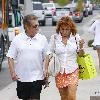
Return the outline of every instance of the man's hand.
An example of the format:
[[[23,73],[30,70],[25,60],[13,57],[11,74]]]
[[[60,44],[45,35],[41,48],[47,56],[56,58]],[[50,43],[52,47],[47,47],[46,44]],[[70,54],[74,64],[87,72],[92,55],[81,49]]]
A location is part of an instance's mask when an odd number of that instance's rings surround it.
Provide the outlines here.
[[[45,69],[44,73],[44,77],[49,78],[49,73],[47,69]]]
[[[19,78],[18,77],[15,72],[12,72],[11,75],[13,81],[17,81],[15,80],[21,79]]]

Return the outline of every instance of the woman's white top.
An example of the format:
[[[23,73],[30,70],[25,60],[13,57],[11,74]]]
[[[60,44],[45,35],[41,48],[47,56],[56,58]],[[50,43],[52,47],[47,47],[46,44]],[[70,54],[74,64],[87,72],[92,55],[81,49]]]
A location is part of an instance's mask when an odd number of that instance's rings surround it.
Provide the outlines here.
[[[78,33],[76,36],[71,35],[67,42],[67,45],[64,45],[62,42],[62,36],[59,34],[55,34],[53,35],[52,35],[50,40],[49,47],[47,54],[48,55],[54,52],[54,48],[55,49],[56,54],[58,57],[60,62],[61,68],[61,73],[65,72],[64,71],[64,69],[66,74],[74,72],[78,67],[77,60],[77,55],[76,51],[77,49],[77,45],[78,45],[79,48],[79,43],[80,37]],[[78,44],[76,45],[76,42],[75,37],[76,37]],[[54,46],[55,44],[55,48]]]
[[[20,78],[19,81],[26,82],[32,82],[38,80],[42,80],[44,79],[43,70],[43,61],[45,57],[47,50],[48,45],[46,37],[38,33],[32,38],[28,37],[25,33],[20,33],[20,34],[16,36],[12,42],[7,54],[7,58],[8,57],[12,58],[16,60],[15,66],[13,67],[15,67],[15,71],[19,78]]]
[[[93,45],[95,46],[96,45],[100,45],[100,19],[99,19],[95,21],[91,26],[89,30],[89,32],[94,34],[94,40]]]

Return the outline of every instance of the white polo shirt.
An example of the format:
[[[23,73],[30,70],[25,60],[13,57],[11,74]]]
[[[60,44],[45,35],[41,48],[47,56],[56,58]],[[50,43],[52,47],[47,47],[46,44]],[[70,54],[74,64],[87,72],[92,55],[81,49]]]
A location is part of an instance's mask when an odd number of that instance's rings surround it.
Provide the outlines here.
[[[57,56],[58,56],[60,63],[61,67],[60,70],[61,68],[61,73],[63,73],[65,69],[65,72],[66,74],[74,72],[78,67],[77,60],[77,56],[76,49],[77,51],[77,46],[78,45],[79,48],[79,43],[80,37],[78,34],[75,36],[72,35],[70,37],[67,42],[67,43],[66,47],[62,42],[62,38],[60,34],[55,34],[55,41],[54,39],[54,35],[52,35],[50,40],[49,47],[48,52],[47,50],[47,55],[50,55],[48,54],[53,53],[54,49],[54,40],[55,42],[55,46],[56,44],[55,50]],[[75,38],[76,36],[77,41],[78,44],[76,45],[76,41]]]
[[[44,78],[43,73],[43,62],[47,49],[48,45],[46,37],[38,33],[32,38],[28,37],[25,33],[20,33],[20,34],[16,36],[12,42],[7,54],[7,58],[8,57],[12,58],[16,60],[15,67],[14,65],[16,73],[20,79],[19,80],[19,81],[26,82],[32,82],[38,80],[42,80]]]

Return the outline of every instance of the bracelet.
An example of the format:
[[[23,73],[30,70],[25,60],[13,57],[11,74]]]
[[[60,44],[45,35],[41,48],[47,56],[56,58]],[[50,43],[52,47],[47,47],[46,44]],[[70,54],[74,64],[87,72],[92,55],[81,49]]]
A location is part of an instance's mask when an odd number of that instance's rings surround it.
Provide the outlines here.
[[[79,51],[84,50],[83,48],[80,48]]]
[[[15,73],[16,72],[11,72],[11,75]]]

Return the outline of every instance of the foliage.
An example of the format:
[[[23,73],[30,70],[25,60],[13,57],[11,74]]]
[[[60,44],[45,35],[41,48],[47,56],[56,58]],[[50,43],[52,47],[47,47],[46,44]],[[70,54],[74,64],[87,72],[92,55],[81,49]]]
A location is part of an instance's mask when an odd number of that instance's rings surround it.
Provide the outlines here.
[[[84,0],[78,0],[76,8],[77,11],[82,11],[83,9]]]
[[[88,45],[89,47],[93,47],[92,43],[93,43],[94,40],[93,39],[88,41]]]
[[[93,3],[99,4],[98,3],[100,4],[100,0],[91,0],[92,4]]]
[[[56,1],[60,6],[64,6],[68,4],[70,1],[71,0],[56,0]]]

